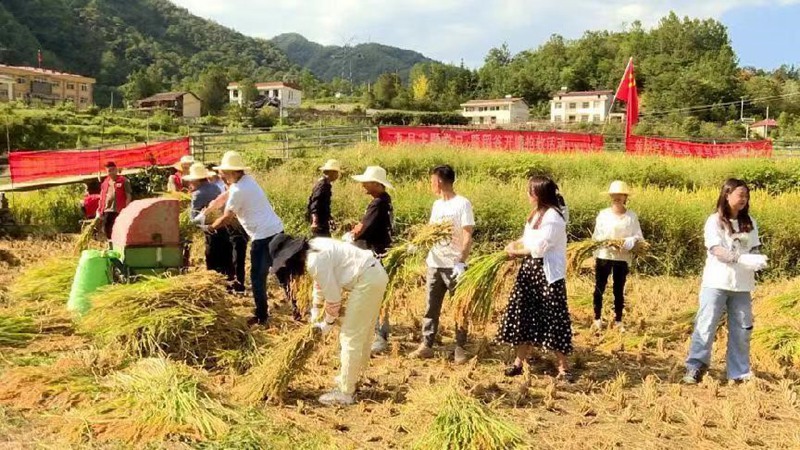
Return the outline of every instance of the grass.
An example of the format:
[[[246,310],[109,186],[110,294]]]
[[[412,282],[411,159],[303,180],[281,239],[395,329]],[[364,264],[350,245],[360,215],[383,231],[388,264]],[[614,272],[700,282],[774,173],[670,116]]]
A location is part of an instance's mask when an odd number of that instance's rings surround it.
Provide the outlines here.
[[[140,357],[166,355],[201,364],[212,364],[214,353],[221,349],[237,348],[245,344],[246,326],[244,320],[234,315],[227,297],[224,279],[216,273],[201,271],[173,277],[151,278],[131,284],[118,284],[102,288],[90,296],[92,307],[78,323],[78,331],[93,338],[100,345],[118,345],[131,355]]]

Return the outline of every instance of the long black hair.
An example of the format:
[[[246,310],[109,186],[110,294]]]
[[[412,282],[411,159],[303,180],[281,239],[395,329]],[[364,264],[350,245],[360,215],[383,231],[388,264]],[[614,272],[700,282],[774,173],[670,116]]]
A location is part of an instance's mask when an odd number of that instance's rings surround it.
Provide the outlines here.
[[[534,176],[529,178],[528,187],[528,194],[536,197],[537,201],[538,209],[531,212],[527,218],[529,223],[538,211],[543,214],[547,209],[553,208],[563,218],[562,208],[565,204],[563,197],[561,196],[557,185],[551,178],[544,176]]]
[[[749,197],[750,190],[746,183],[739,179],[731,178],[726,180],[721,189],[716,208],[720,223],[722,227],[732,234],[734,233],[731,222],[732,211],[728,202],[728,196],[740,187],[744,187],[747,191]],[[747,203],[744,208],[740,210],[736,218],[738,222],[739,232],[749,232],[753,230],[753,223],[749,213],[750,201],[748,197]]]

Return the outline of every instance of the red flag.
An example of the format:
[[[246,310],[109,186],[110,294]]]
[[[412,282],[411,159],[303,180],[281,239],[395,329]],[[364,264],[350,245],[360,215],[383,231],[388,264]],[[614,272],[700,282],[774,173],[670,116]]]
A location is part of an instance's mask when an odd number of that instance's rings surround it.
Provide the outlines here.
[[[630,135],[632,127],[638,123],[639,106],[639,102],[634,70],[633,58],[631,57],[622,79],[617,90],[614,98],[627,103],[626,114],[626,137]]]
[[[42,68],[43,58],[41,49],[39,49],[38,52],[37,56],[38,62],[38,67],[41,68]]]

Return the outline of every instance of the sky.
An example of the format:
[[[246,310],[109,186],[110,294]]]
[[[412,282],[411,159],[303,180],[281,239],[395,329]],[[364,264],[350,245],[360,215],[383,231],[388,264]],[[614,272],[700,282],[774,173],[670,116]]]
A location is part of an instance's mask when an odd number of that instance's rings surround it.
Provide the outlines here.
[[[215,21],[250,36],[268,38],[282,33],[295,32],[327,46],[375,42],[418,51],[441,62],[458,63],[463,60],[468,67],[479,67],[489,49],[507,43],[513,53],[537,47],[555,33],[568,38],[577,38],[586,30],[608,29],[621,30],[634,20],[639,20],[648,28],[673,9],[680,16],[718,19],[728,26],[731,39],[742,65],[772,69],[784,64],[800,65],[800,0],[402,0],[286,0],[279,2],[255,0],[171,0],[195,14]]]

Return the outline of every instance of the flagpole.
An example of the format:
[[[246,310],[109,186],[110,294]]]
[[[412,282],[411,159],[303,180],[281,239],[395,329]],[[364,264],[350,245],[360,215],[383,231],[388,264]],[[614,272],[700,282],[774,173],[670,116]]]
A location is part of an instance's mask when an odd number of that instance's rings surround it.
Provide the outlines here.
[[[605,118],[604,125],[602,129],[601,134],[605,134],[605,130],[607,125],[610,121],[610,115],[614,105],[615,104],[619,89],[615,93],[611,103],[606,113]],[[631,65],[633,61],[633,57],[631,56],[624,72],[623,79],[626,73],[627,75],[628,69]],[[627,140],[627,135],[626,138]]]

